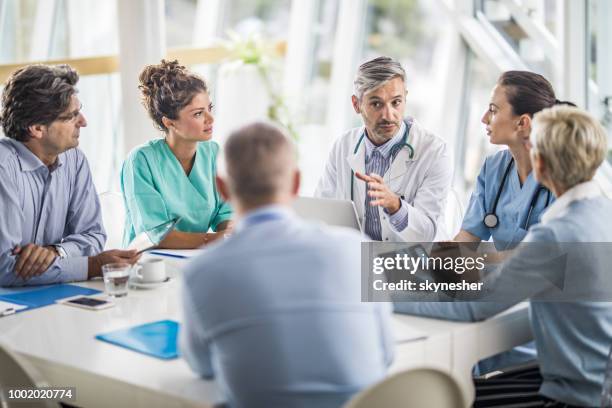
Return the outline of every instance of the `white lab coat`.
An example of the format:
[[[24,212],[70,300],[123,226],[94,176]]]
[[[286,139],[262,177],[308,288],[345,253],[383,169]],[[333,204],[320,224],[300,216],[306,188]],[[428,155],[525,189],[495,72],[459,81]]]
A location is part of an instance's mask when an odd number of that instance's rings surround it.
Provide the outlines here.
[[[426,130],[417,122],[413,120],[407,141],[414,149],[414,157],[410,160],[408,147],[401,148],[383,178],[392,191],[405,199],[402,205],[408,205],[408,226],[401,232],[396,231],[382,207],[378,207],[382,233],[382,241],[395,242],[425,242],[443,238],[443,212],[446,206],[446,201],[452,180],[452,160],[445,141]],[[354,153],[358,140],[365,130],[363,126],[348,131],[336,141],[330,152],[326,166],[315,192],[315,197],[351,200],[351,181],[353,185],[355,206],[363,229],[364,227],[366,184],[356,178],[351,179],[351,170],[365,174],[365,141],[360,144],[358,151]]]

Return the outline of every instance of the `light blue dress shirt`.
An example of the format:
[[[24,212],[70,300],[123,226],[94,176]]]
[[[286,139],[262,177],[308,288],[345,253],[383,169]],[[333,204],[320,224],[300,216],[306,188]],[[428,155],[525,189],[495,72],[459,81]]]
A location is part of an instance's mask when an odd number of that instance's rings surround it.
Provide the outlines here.
[[[366,151],[365,164],[365,170],[368,175],[374,173],[382,177],[388,170],[394,158],[392,154],[393,147],[402,141],[403,136],[407,130],[406,123],[402,120],[400,128],[393,138],[380,146],[376,146],[366,137],[364,138]],[[366,194],[365,199],[365,210],[366,210],[364,231],[372,240],[382,241],[382,229],[379,216],[378,207],[370,205],[370,202],[376,199]],[[388,217],[395,230],[401,232],[408,226],[408,209],[406,201],[400,198],[400,209]]]
[[[518,244],[525,236],[529,227],[539,222],[542,213],[554,200],[554,196],[545,190],[539,192],[526,229],[524,227],[528,217],[531,202],[539,186],[532,171],[521,187],[515,162],[513,163],[502,189],[495,213],[498,218],[498,225],[494,228],[488,228],[483,221],[486,214],[492,211],[494,202],[502,181],[504,173],[512,158],[510,150],[502,150],[488,157],[483,165],[479,174],[462,223],[462,229],[478,237],[483,241],[487,241],[492,237],[495,247],[499,250],[510,249]]]
[[[530,319],[538,354],[540,369],[543,379],[540,393],[550,398],[573,405],[586,406],[599,406],[607,356],[612,340],[612,302],[563,302],[537,301],[537,296],[530,304]],[[533,226],[525,238],[525,242],[593,243],[602,242],[612,242],[612,201],[602,196],[595,198],[577,200],[569,204],[560,216],[546,223]],[[506,304],[491,302],[456,302],[452,303],[408,302],[396,303],[395,308],[398,312],[467,321],[483,320],[500,312],[523,300],[517,289],[515,301]],[[586,255],[587,264],[572,267],[572,271],[585,271],[583,277],[570,277],[583,280],[582,285],[597,285],[599,278],[609,282],[610,271],[609,264],[595,262]],[[507,284],[503,285],[509,292],[504,297],[512,296],[513,283],[537,282],[538,269],[511,266],[502,270],[500,276]],[[511,262],[519,264],[524,257],[520,252],[512,257]],[[557,268],[562,274],[564,268]],[[513,272],[510,277],[506,271]]]
[[[224,392],[231,407],[338,407],[355,393],[382,378],[393,358],[394,344],[390,327],[390,305],[386,303],[361,303],[360,251],[361,235],[347,229],[331,229],[299,220],[290,212],[280,207],[266,207],[251,213],[236,226],[235,233],[225,241],[213,244],[185,268],[183,289],[184,317],[180,337],[181,353],[195,372],[206,378],[216,378]]]
[[[5,137],[0,143],[0,286],[36,285],[72,281],[86,280],[88,273],[88,257],[102,252],[106,238],[102,222],[100,206],[87,161],[83,153],[78,149],[71,149],[59,155],[56,164],[49,168],[22,143]],[[43,246],[60,244],[68,256],[63,259],[56,258],[52,265],[41,275],[25,281],[15,275],[14,270],[17,258],[11,253],[16,246],[24,246],[31,243]]]

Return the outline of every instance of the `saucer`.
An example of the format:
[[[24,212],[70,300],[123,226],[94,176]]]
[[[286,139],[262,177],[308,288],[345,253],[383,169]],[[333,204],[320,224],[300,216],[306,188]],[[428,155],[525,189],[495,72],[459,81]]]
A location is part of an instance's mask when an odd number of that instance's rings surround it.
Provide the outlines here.
[[[142,289],[152,289],[157,288],[163,285],[172,281],[171,277],[166,277],[166,279],[162,281],[156,282],[146,282],[140,281],[142,280],[137,277],[132,277],[129,281],[130,286]]]

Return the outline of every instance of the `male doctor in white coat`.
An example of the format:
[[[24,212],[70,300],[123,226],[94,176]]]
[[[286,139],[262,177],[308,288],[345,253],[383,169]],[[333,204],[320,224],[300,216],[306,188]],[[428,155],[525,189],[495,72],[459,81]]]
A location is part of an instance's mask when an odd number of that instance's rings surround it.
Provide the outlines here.
[[[388,57],[378,57],[361,65],[355,78],[352,102],[355,112],[363,117],[364,126],[350,130],[336,141],[330,153],[326,167],[315,192],[316,197],[352,200],[355,204],[364,233],[373,240],[393,242],[420,241],[432,241],[436,238],[442,238],[442,216],[452,179],[452,160],[444,140],[427,131],[412,118],[404,118],[406,95],[405,72],[400,63]]]

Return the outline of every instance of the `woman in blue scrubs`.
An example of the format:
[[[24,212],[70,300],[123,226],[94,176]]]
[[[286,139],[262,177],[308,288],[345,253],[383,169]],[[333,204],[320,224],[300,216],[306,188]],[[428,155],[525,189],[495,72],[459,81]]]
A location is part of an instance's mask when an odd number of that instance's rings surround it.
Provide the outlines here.
[[[554,200],[552,193],[540,185],[534,177],[528,149],[533,114],[557,104],[573,104],[557,100],[551,84],[541,75],[525,71],[509,71],[502,74],[492,92],[489,105],[481,120],[486,126],[486,131],[492,144],[506,146],[507,148],[487,157],[478,177],[474,191],[471,196],[462,224],[461,230],[453,240],[461,242],[476,242],[492,240],[499,251],[514,248],[525,236],[530,226],[539,223],[541,214]],[[533,342],[529,344],[480,362],[478,366],[480,373],[484,373],[535,359],[536,354]]]
[[[164,138],[154,139],[132,151],[123,165],[121,176],[121,186],[127,211],[124,239],[125,246],[138,234],[152,229],[156,226],[175,218],[181,217],[174,231],[170,232],[160,244],[163,248],[185,249],[196,248],[209,243],[223,235],[230,225],[231,209],[220,197],[215,186],[216,158],[219,148],[215,142],[211,141],[213,128],[212,104],[205,81],[175,61],[169,62],[163,60],[160,64],[146,66],[139,76],[143,104],[158,129],[164,132]]]
[[[508,147],[486,158],[479,175],[462,223],[461,230],[454,240],[462,242],[475,242],[492,240],[498,250],[510,249],[517,245],[525,236],[530,226],[539,222],[541,214],[554,199],[551,193],[537,182],[534,177],[528,151],[528,146],[533,114],[560,103],[571,104],[557,100],[551,84],[541,75],[525,71],[509,71],[502,74],[492,92],[489,107],[481,119],[492,144]]]

